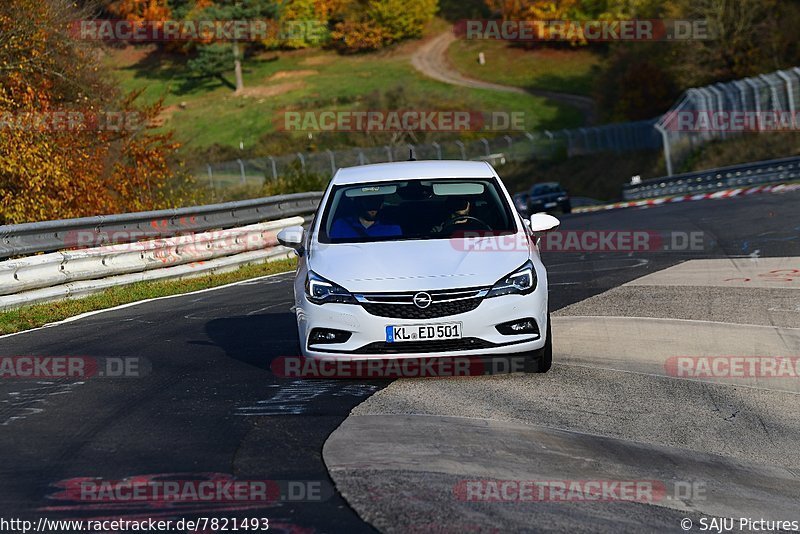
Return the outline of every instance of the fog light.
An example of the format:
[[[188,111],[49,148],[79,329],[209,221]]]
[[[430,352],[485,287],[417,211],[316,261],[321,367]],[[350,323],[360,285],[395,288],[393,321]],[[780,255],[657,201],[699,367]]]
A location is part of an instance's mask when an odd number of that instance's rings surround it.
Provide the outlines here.
[[[346,342],[351,336],[351,332],[333,329],[319,328],[314,328],[309,335],[309,345],[320,344],[334,344]]]
[[[536,321],[532,318],[525,318],[500,324],[496,326],[497,331],[504,335],[539,334],[539,330]]]

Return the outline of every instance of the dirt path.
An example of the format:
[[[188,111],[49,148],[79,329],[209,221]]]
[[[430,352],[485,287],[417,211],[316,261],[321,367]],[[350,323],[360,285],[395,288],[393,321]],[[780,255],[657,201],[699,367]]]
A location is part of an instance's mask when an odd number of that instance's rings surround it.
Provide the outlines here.
[[[595,104],[592,99],[579,95],[543,90],[526,90],[521,88],[493,83],[466,77],[456,70],[447,59],[447,50],[449,46],[456,38],[452,31],[447,31],[424,43],[412,56],[412,65],[419,71],[429,77],[450,84],[479,89],[483,89],[522,94],[531,94],[569,105],[579,109],[584,116],[586,124],[595,124]]]

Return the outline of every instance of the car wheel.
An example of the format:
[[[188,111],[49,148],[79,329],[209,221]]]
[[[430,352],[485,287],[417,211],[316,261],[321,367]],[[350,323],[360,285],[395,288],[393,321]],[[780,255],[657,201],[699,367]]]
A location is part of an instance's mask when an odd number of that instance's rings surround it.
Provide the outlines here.
[[[536,351],[531,351],[525,355],[525,364],[524,371],[527,373],[545,373],[549,371],[552,365],[552,349],[551,320],[548,312],[546,336],[546,341],[544,347]]]

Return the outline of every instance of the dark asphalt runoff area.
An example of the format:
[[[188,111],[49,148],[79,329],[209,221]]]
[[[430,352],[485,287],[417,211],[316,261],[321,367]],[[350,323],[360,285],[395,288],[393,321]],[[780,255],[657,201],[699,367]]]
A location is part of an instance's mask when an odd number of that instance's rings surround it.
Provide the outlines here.
[[[147,518],[172,519],[206,517],[269,518],[271,531],[296,533],[372,531],[336,492],[322,459],[322,444],[358,404],[390,382],[278,379],[269,369],[274,358],[296,355],[297,340],[290,273],[202,292],[153,301],[104,312],[43,329],[0,338],[0,356],[78,356],[102,359],[138,358],[144,376],[120,378],[98,377],[81,380],[3,379],[0,383],[0,516],[30,519]],[[688,259],[758,256],[800,256],[800,193],[796,192],[563,216],[562,230],[639,230],[665,236],[667,245],[676,233],[702,232],[701,250],[665,250],[663,241],[656,250],[585,252],[544,251],[543,258],[549,270],[551,308],[552,312]],[[282,496],[268,505],[220,499],[212,503],[166,503],[162,501],[82,499],[71,489],[79,478],[116,481],[136,477],[178,481],[201,480],[222,476],[251,481],[279,481]]]

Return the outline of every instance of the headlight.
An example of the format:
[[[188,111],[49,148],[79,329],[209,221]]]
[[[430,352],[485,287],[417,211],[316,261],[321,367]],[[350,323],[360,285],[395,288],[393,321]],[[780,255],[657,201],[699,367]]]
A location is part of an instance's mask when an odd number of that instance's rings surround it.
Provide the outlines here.
[[[306,278],[305,287],[306,296],[309,301],[315,304],[336,303],[357,304],[356,299],[345,289],[323,278],[312,271],[309,271]]]
[[[536,274],[531,261],[529,260],[520,268],[497,282],[488,293],[486,297],[492,297],[511,294],[528,294],[535,290],[537,282]]]

